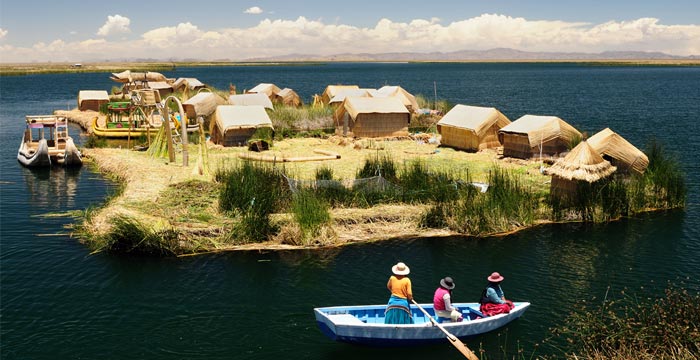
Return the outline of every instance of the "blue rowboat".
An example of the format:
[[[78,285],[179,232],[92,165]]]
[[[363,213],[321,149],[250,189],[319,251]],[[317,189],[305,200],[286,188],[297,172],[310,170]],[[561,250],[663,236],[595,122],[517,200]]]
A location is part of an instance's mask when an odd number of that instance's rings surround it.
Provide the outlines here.
[[[417,345],[444,342],[446,338],[444,333],[436,326],[415,306],[410,307],[415,324],[384,324],[384,315],[387,305],[361,305],[359,306],[342,306],[314,308],[315,317],[318,325],[324,334],[335,341],[357,344],[377,346],[396,346]],[[455,322],[445,321],[441,322],[442,327],[458,338],[467,338],[492,331],[501,327],[520,317],[531,304],[527,302],[515,302],[515,308],[509,313],[486,317],[478,311],[479,303],[458,303],[454,304],[462,313],[464,318],[463,322]],[[420,304],[436,320],[433,304]]]

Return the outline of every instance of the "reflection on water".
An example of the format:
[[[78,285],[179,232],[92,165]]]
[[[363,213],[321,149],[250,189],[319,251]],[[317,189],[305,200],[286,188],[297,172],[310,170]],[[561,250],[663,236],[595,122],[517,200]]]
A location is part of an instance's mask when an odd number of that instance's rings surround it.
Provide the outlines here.
[[[70,209],[75,207],[75,201],[81,169],[79,168],[54,167],[48,168],[31,168],[21,167],[26,189],[27,205],[35,208],[64,209]]]

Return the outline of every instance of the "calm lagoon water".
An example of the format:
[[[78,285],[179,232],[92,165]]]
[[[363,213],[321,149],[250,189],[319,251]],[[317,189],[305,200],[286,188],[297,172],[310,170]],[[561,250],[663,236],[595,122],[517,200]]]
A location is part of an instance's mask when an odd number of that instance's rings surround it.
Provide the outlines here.
[[[513,120],[527,113],[559,116],[589,135],[609,126],[640,148],[653,136],[680,159],[687,174],[690,193],[686,210],[648,214],[608,224],[541,226],[501,238],[454,238],[393,240],[332,250],[230,253],[171,259],[144,259],[92,254],[63,228],[72,219],[44,215],[99,206],[116,186],[86,166],[79,170],[30,171],[15,161],[25,116],[74,107],[79,89],[111,89],[109,73],[0,77],[0,338],[2,359],[108,358],[275,359],[279,358],[320,359],[390,358],[421,359],[457,355],[449,344],[411,349],[381,349],[350,346],[327,340],[316,327],[311,308],[318,306],[385,303],[387,296],[385,285],[392,264],[400,260],[411,266],[416,299],[428,303],[439,278],[450,274],[456,281],[456,301],[476,301],[490,271],[500,271],[506,279],[503,285],[508,298],[533,302],[526,315],[503,330],[466,341],[473,350],[482,345],[493,359],[501,356],[500,346],[512,348],[520,344],[528,353],[549,334],[548,328],[559,325],[574,303],[627,288],[660,296],[667,281],[682,282],[690,289],[700,290],[700,219],[698,188],[700,181],[700,67],[604,67],[569,64],[331,64],[327,65],[182,68],[164,74],[170,77],[195,77],[220,89],[234,83],[240,91],[265,81],[295,89],[307,102],[328,84],[356,84],[366,88],[399,84],[412,93],[448,100],[453,103],[494,106]],[[537,354],[559,353],[547,344],[538,347]],[[78,128],[71,128],[72,135],[80,140]]]

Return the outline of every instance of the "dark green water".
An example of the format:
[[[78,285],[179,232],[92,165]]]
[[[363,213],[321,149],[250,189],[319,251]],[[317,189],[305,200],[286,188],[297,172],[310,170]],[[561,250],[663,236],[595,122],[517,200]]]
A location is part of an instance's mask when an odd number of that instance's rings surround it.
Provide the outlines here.
[[[331,342],[315,326],[312,310],[315,306],[385,303],[387,296],[385,285],[392,264],[401,259],[411,267],[416,299],[428,303],[439,278],[450,274],[456,281],[455,298],[459,301],[476,301],[487,274],[499,270],[506,278],[503,285],[508,297],[533,304],[525,315],[502,332],[487,334],[466,343],[473,349],[483,344],[491,359],[501,357],[500,347],[523,346],[528,353],[549,334],[548,329],[559,324],[577,301],[628,288],[661,295],[667,281],[683,280],[688,288],[700,290],[700,215],[698,204],[700,129],[700,68],[646,67],[598,67],[551,64],[339,64],[316,66],[179,69],[166,76],[194,77],[222,89],[233,83],[241,90],[265,81],[295,89],[307,101],[328,84],[353,83],[365,87],[399,84],[414,93],[432,96],[435,81],[439,97],[455,103],[495,106],[513,120],[526,113],[559,116],[590,135],[608,125],[640,148],[653,135],[681,160],[687,173],[690,192],[687,210],[650,214],[609,224],[541,226],[506,237],[481,239],[467,238],[396,240],[325,251],[246,252],[173,259],[148,259],[93,255],[75,239],[62,234],[69,218],[48,218],[39,215],[99,205],[115,186],[90,170],[37,172],[24,169],[15,161],[25,115],[74,107],[79,89],[111,89],[108,74],[49,75],[0,78],[0,215],[0,353],[3,359],[109,358],[188,359],[293,359],[392,358],[419,359],[457,356],[450,345],[391,350],[357,347]],[[539,346],[538,354],[558,352],[552,346]]]

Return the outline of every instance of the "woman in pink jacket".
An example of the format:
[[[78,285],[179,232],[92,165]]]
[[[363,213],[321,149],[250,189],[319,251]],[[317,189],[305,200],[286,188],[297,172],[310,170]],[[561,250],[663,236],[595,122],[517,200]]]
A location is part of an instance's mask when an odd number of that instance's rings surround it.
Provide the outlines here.
[[[446,277],[440,280],[440,286],[435,290],[433,302],[434,308],[439,320],[446,321],[458,322],[463,320],[462,314],[457,308],[452,305],[451,293],[455,286],[452,277]]]

